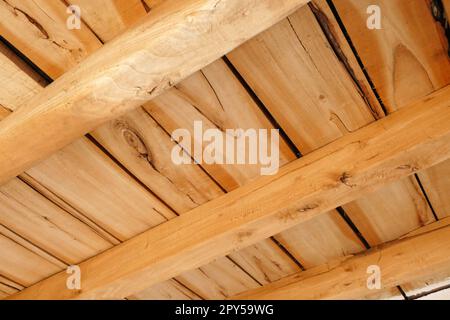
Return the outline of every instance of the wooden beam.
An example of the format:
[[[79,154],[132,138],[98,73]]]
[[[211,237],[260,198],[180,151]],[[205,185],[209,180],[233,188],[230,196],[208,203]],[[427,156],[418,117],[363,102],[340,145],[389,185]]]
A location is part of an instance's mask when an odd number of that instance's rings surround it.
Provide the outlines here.
[[[12,298],[19,299],[111,298],[122,298],[191,269],[201,266],[217,258],[248,246],[366,194],[384,184],[409,175],[440,162],[450,157],[450,86],[414,104],[385,118],[347,135],[285,166],[275,176],[265,176],[152,229],[80,264],[82,272],[82,291],[70,291],[65,286],[67,274],[60,273],[26,289]]]
[[[0,123],[0,184],[23,172],[34,164],[105,122],[119,116],[153,98],[189,75],[219,58],[250,38],[279,21],[307,2],[306,0],[234,0],[228,1],[206,0],[172,0],[158,6],[138,24],[97,51],[53,83],[27,104]]]
[[[278,281],[233,297],[232,299],[285,299],[289,300],[304,299],[356,299],[409,282],[427,278],[440,273],[442,277],[450,275],[450,217],[422,228],[417,235],[391,242],[339,262],[338,261],[287,277]],[[370,290],[367,285],[367,280],[370,275],[367,271],[368,266],[377,265],[380,269],[381,288]]]

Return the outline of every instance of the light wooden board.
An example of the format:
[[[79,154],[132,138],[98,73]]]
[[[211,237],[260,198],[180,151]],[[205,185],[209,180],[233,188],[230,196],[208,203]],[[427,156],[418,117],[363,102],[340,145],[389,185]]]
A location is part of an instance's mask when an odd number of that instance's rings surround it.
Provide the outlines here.
[[[304,268],[308,269],[320,265],[337,258],[351,255],[365,250],[365,247],[337,212],[334,210],[329,213],[324,214],[299,225],[276,236],[277,240],[281,242],[301,264]],[[309,232],[306,230],[313,230],[316,232]]]
[[[155,285],[128,298],[128,299],[133,300],[200,300],[201,298],[196,294],[182,285],[178,282],[174,280],[169,280]]]
[[[190,288],[204,299],[223,299],[234,295],[260,286],[258,282],[257,282],[247,274],[238,266],[227,258],[221,258],[198,269],[180,275],[176,277],[179,282]]]
[[[117,238],[123,240],[154,225],[158,224],[174,216],[173,212],[131,178],[99,149],[84,137],[60,151],[30,170],[27,174],[38,184],[36,188],[44,187],[63,200],[94,222],[101,222],[102,230],[106,230]],[[2,70],[0,77],[2,83],[11,82],[10,76],[11,72],[15,74],[14,81],[16,86],[1,87],[2,96],[0,104],[11,110],[15,110],[16,106],[21,106],[21,92],[42,92],[42,86],[17,65],[14,60],[10,60],[11,54],[5,55],[0,55]]]
[[[449,274],[450,227],[448,224],[417,236],[395,241],[373,249],[363,254],[352,257],[341,262],[327,265],[286,278],[266,286],[243,294],[233,298],[248,299],[353,299],[367,295],[376,290],[371,290],[367,285],[368,274],[367,270],[368,266],[375,265],[379,266],[381,274],[381,282],[382,290],[394,287],[402,283],[425,278],[436,272],[441,272]]]
[[[124,297],[144,289],[152,284],[168,279],[190,269],[201,266],[231,252],[255,243],[361,196],[383,185],[445,160],[450,156],[450,111],[448,107],[450,88],[446,88],[415,104],[341,138],[281,168],[277,175],[260,178],[240,188],[190,211],[80,264],[84,277],[84,290],[77,292],[63,290],[65,275],[58,274],[22,291],[16,298],[53,298]]]
[[[52,263],[31,251],[18,244],[12,240],[0,234],[0,250],[2,253],[2,257],[0,260],[0,275],[23,286],[28,286],[61,270],[61,268]]]
[[[426,190],[429,198],[439,218],[442,218],[450,216],[450,161],[446,161],[419,174],[420,179]]]
[[[414,177],[409,177],[398,182],[388,185],[378,192],[372,193],[353,202],[345,205],[343,207],[348,215],[363,234],[365,238],[371,246],[375,246],[379,244],[399,238],[404,235],[419,227],[435,221],[431,210]]]
[[[73,264],[95,255],[112,246],[110,243],[101,237],[86,225],[81,222],[46,199],[24,183],[20,179],[15,179],[0,187],[0,223],[9,229],[13,230],[27,239],[40,248],[44,248],[49,253],[68,264]]]
[[[438,24],[434,21],[426,1],[404,0],[339,0],[334,3],[351,39],[388,111],[394,111],[408,103],[446,85],[450,82],[450,62],[446,51],[442,46],[440,31]],[[366,26],[367,15],[366,10],[371,3],[380,6],[382,30],[369,30]]]
[[[155,203],[161,213],[171,216],[175,215],[132,179],[91,143],[84,139],[62,151],[51,159],[40,163],[42,169],[34,168],[32,173],[24,174],[22,179],[59,206],[62,210],[56,207],[18,180],[11,181],[14,185],[14,195],[8,194],[3,202],[2,218],[12,230],[26,238],[19,244],[29,246],[31,241],[35,241],[40,246],[33,248],[40,252],[51,252],[61,259],[70,262],[79,262],[119,242],[117,238],[125,239],[156,224],[167,220],[156,211],[149,210]],[[7,116],[9,112],[18,108],[28,99],[42,90],[43,81],[2,45],[0,59],[1,104],[3,116]],[[130,213],[135,219],[130,228],[127,224]],[[50,214],[54,216],[54,221],[45,221],[44,217]],[[54,257],[40,254],[46,259],[53,261]],[[42,233],[48,225],[50,232]],[[137,195],[133,201],[129,193]],[[102,227],[94,223],[101,220]],[[14,219],[6,219],[13,213]],[[72,216],[68,215],[65,211],[70,212]],[[114,192],[108,191],[111,187]],[[108,221],[107,217],[114,218]]]
[[[33,57],[34,63],[40,67],[45,73],[52,77],[56,77],[62,74],[67,70],[76,65],[86,57],[92,51],[99,48],[101,44],[97,38],[93,35],[85,25],[82,25],[80,29],[69,30],[68,28],[60,28],[61,24],[65,26],[69,15],[66,11],[66,7],[62,1],[55,1],[39,0],[31,1],[9,0],[0,2],[0,33],[5,38],[26,56]],[[47,56],[50,51],[53,59],[49,60]]]
[[[183,213],[222,194],[221,189],[197,166],[175,167],[170,160],[170,149],[174,146],[169,137],[148,114],[140,108],[100,128],[91,134],[105,148],[141,181],[178,213]],[[123,214],[108,215],[115,210],[98,209],[95,215],[89,214],[96,208],[90,207],[91,203],[83,200],[85,197],[96,198],[92,203],[100,203],[106,200],[101,193],[90,188],[91,182],[79,178],[72,183],[66,182],[65,188],[70,190],[61,192],[58,185],[60,182],[54,179],[58,169],[70,159],[79,166],[82,162],[85,171],[93,172],[92,159],[89,155],[88,144],[76,148],[66,148],[55,155],[61,155],[60,159],[53,161],[53,156],[37,168],[38,172],[30,170],[33,175],[31,182],[37,187],[41,186],[36,181],[45,181],[45,188],[39,188],[42,193],[47,189],[56,190],[57,196],[51,200],[58,201],[60,195],[79,211],[88,213],[83,222],[100,226],[100,231],[113,234],[117,238],[122,240],[131,234],[144,228],[146,224],[131,220],[122,220]],[[106,30],[98,30],[97,25],[89,25],[104,41],[114,37],[140,16],[145,16],[145,9],[132,3],[109,3],[105,8],[99,3],[89,3],[86,9],[85,3],[81,3],[82,15],[88,23],[96,21],[96,16],[108,14],[107,20],[112,25]],[[222,91],[226,94],[235,90],[238,98],[242,96],[247,105],[250,99],[228,71],[226,75],[216,81],[224,81],[231,84]],[[271,256],[276,256],[279,263],[284,261],[282,271],[298,272],[298,267],[277,247],[266,245],[271,251]],[[270,259],[260,256],[261,260],[252,264],[247,262],[247,268],[257,269],[262,264],[272,269],[272,263]],[[116,185],[120,189],[118,178],[112,175],[104,185]],[[65,32],[66,24],[54,23],[53,27]],[[37,65],[41,65],[41,57],[29,56]],[[124,24],[115,25],[110,19],[114,16]],[[255,112],[256,107],[252,104],[252,110],[261,120],[265,117],[260,113]],[[42,24],[49,23],[50,17],[39,17],[38,21],[45,20]],[[31,42],[26,44],[33,50],[39,50],[35,46],[36,42]],[[55,58],[52,50],[45,58],[50,61]],[[35,8],[29,8],[28,14],[33,15]],[[120,203],[121,193],[117,193],[116,196]],[[113,202],[107,201],[112,206],[118,205]],[[128,5],[132,7],[132,11],[127,11]],[[17,92],[17,83],[15,87],[13,92]],[[69,60],[66,65],[72,65]],[[165,217],[171,217],[166,212]],[[236,102],[230,100],[228,104]]]
[[[230,53],[228,57],[266,106],[302,153],[307,153],[381,117],[379,107],[368,107],[368,101],[374,101],[370,94],[362,96],[360,88],[367,87],[362,93],[367,92],[368,84],[361,80],[362,72],[354,58],[330,10],[325,3],[317,1],[320,19],[330,30],[336,46],[341,48],[341,56],[336,55],[324,34],[312,11],[306,7],[302,8],[282,22],[259,35]],[[357,226],[364,236],[370,237],[371,230],[380,230],[384,233],[383,237],[389,240],[404,234],[432,220],[422,206],[415,206],[423,203],[423,195],[409,191],[415,190],[415,186],[408,183],[395,183],[390,188],[390,192],[380,191],[371,198],[365,200],[363,207],[357,203],[351,204],[361,210],[352,210],[352,219],[359,221],[365,220],[366,224]],[[297,235],[299,244],[303,242],[304,229],[300,229],[288,236]],[[395,219],[407,221],[407,225],[398,230]],[[348,232],[334,237],[351,239],[353,234]],[[337,228],[324,226],[315,230],[314,234],[320,234],[321,229],[332,230]],[[330,248],[329,252],[337,252],[342,243]],[[392,203],[392,210],[387,211],[384,202]],[[377,212],[377,217],[372,219],[368,212]],[[347,251],[355,250],[355,246],[349,246]],[[376,197],[383,197],[383,203],[379,201]],[[405,206],[413,210],[404,210]],[[323,259],[319,259],[318,263],[323,263]],[[344,59],[348,64],[341,64]],[[347,61],[345,54],[350,55]],[[397,216],[393,219],[394,211]]]
[[[68,3],[78,6],[81,10],[83,20],[103,42],[108,42],[121,33],[128,27],[136,22],[140,18],[144,17],[146,13],[142,0],[98,0],[94,1],[86,0],[69,0]]]
[[[213,0],[172,0],[160,5],[150,15],[105,46],[96,51],[44,90],[16,112],[9,116],[0,123],[0,181],[5,182],[97,127],[139,106],[144,102],[157,96],[183,79],[219,58],[253,36],[266,29],[305,4],[306,0],[262,0],[257,2],[237,0],[217,3]]]
[[[450,83],[450,61],[447,54],[447,50],[442,28],[436,23],[432,17],[429,6],[426,1],[402,0],[381,0],[375,1],[341,0],[334,2],[338,12],[367,71],[375,87],[388,111],[392,112],[405,106],[408,102],[419,98]],[[450,190],[449,172],[450,168],[450,161],[421,172],[419,177],[438,217],[442,218],[448,215],[448,194]],[[367,18],[366,9],[369,4],[380,5],[382,30],[370,30],[364,27]],[[361,231],[367,233],[374,243],[391,237],[384,232],[376,234],[376,227],[364,228],[368,225],[364,222],[360,227]],[[423,210],[423,199],[414,196],[416,208],[421,208],[415,216],[416,221],[421,224],[426,223],[428,214]],[[402,226],[414,224],[413,218],[402,220]],[[406,284],[409,288],[413,287],[422,288],[424,283]],[[365,200],[361,199],[357,208],[353,207],[357,211],[365,206]],[[359,215],[359,218],[352,216],[356,220],[369,220],[369,216]],[[388,210],[396,215],[399,208],[394,211]],[[404,194],[412,195],[411,191]],[[398,231],[391,234],[398,235]]]

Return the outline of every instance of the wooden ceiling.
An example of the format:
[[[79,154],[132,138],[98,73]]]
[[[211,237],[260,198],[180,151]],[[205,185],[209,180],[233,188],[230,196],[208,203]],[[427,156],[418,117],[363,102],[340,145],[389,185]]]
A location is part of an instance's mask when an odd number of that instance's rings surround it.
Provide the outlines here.
[[[58,299],[63,298],[169,299],[279,298],[286,299],[353,298],[420,298],[431,292],[441,298],[450,298],[446,289],[450,275],[450,87],[450,62],[444,28],[432,18],[429,0],[314,0],[310,2],[294,0],[228,1],[231,5],[209,0],[79,0],[75,1],[37,0],[33,1],[9,0],[0,2],[0,182],[0,298]],[[281,130],[280,171],[274,176],[260,177],[259,165],[174,165],[169,154],[175,144],[169,134],[179,127],[192,131],[195,120],[201,120],[207,128],[275,128]],[[67,6],[73,2],[82,8],[82,26],[78,31],[66,28]],[[77,264],[82,268],[82,290],[66,289],[67,266]],[[368,290],[366,266],[379,263],[382,273],[382,290]],[[375,2],[382,11],[382,30],[366,29],[367,7]],[[175,30],[172,25],[186,20],[187,25]],[[196,31],[206,36],[193,37]]]

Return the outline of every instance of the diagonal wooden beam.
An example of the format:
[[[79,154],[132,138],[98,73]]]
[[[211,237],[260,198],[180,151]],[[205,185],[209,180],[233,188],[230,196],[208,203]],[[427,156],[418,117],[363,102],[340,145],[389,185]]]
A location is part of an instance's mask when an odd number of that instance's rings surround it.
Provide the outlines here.
[[[450,157],[450,87],[446,87],[414,104],[370,125],[347,135],[312,153],[285,166],[275,176],[266,176],[175,218],[80,264],[82,275],[82,291],[71,291],[66,288],[66,273],[60,273],[30,287],[12,298],[23,299],[108,298],[122,298],[191,269],[199,267],[217,258],[243,248],[364,195],[384,184],[407,176],[445,160]]]
[[[23,172],[39,161],[105,122],[119,116],[153,98],[194,72],[211,63],[247,40],[281,20],[307,2],[306,0],[170,0],[158,6],[138,24],[94,53],[81,63],[49,86],[45,90],[0,123],[0,184]]]
[[[230,299],[255,300],[261,299],[274,300],[305,300],[328,299],[358,299],[412,281],[426,280],[432,277],[445,278],[450,276],[450,217],[419,229],[416,235],[388,243],[344,260],[317,267],[288,277],[256,289],[248,291]],[[373,273],[371,266],[379,267],[380,283],[381,287],[369,289],[367,285],[368,279]]]

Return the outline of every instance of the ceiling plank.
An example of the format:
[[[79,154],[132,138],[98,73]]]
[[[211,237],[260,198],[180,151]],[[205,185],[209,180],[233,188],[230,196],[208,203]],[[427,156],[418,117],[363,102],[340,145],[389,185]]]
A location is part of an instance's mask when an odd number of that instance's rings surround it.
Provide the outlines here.
[[[446,87],[414,104],[385,118],[345,136],[281,168],[278,174],[261,178],[172,220],[158,226],[80,264],[83,275],[83,289],[79,291],[70,291],[65,288],[65,274],[60,273],[24,290],[13,298],[24,299],[28,298],[41,299],[126,297],[155,283],[166,280],[183,272],[203,265],[217,258],[273,235],[363,195],[385,184],[446,160],[450,155],[450,110],[449,106],[450,88]]]
[[[227,56],[246,81],[300,151],[304,155],[340,137],[383,117],[384,113],[379,104],[373,96],[373,92],[327,2],[315,0],[309,7],[301,8],[284,20],[232,51]],[[435,220],[421,191],[415,188],[414,179],[390,184],[387,190],[380,190],[363,199],[359,199],[343,208],[364,238],[392,240],[410,231]],[[330,216],[328,219],[322,218],[323,225],[312,223],[307,227],[302,224],[283,234],[274,237],[292,250],[299,261],[309,266],[316,265],[324,262],[324,258],[334,258],[339,254],[358,251],[358,240],[352,232],[345,232],[346,228],[336,228],[336,225],[324,225],[330,221],[337,220]],[[333,238],[343,240],[332,243],[325,241]],[[322,229],[330,233],[328,237],[322,236]],[[331,234],[333,230],[345,231]],[[323,243],[314,248],[310,245]],[[400,226],[397,221],[405,221]],[[376,211],[376,217],[370,214]],[[299,248],[295,249],[294,242]],[[315,252],[320,254],[306,254]]]
[[[417,236],[394,241],[340,262],[332,263],[294,275],[273,283],[232,298],[237,299],[352,299],[361,298],[376,292],[368,288],[367,283],[368,275],[367,268],[372,265],[376,265],[380,268],[381,276],[381,285],[383,290],[394,287],[406,282],[414,281],[431,276],[435,273],[442,272],[449,274],[450,262],[450,221],[444,226],[439,225],[436,229]]]
[[[137,107],[145,101],[150,100],[192,73],[207,65],[245,41],[277,22],[304,4],[306,0],[287,0],[239,1],[219,2],[211,0],[180,0],[166,2],[155,8],[152,14],[105,46],[98,50],[45,89],[28,103],[0,123],[0,183],[4,183],[71,142],[102,124],[119,116]]]

